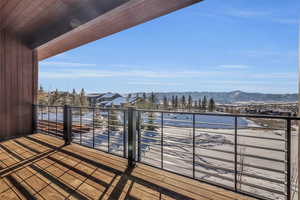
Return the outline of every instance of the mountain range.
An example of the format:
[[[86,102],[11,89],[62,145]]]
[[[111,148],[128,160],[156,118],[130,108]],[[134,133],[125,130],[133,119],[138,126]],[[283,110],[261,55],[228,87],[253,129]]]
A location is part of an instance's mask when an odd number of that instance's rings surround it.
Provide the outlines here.
[[[209,98],[213,98],[217,103],[226,103],[247,102],[251,102],[249,101],[256,102],[294,102],[298,101],[298,94],[275,94],[257,93],[253,93],[245,92],[237,90],[238,91],[224,92],[169,92],[155,93],[157,97],[159,100],[163,100],[164,96],[171,100],[172,96],[178,96],[179,99],[183,96],[189,97],[187,96],[191,95],[193,99],[193,100],[197,100],[200,98],[202,99],[205,95],[209,100]],[[140,97],[143,93],[139,93]],[[147,96],[151,94],[147,93]]]

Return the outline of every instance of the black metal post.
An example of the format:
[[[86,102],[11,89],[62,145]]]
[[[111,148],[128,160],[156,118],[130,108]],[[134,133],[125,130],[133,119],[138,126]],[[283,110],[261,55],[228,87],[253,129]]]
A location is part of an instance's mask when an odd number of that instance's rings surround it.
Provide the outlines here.
[[[79,110],[80,108],[80,144],[82,144],[82,109],[80,106]]]
[[[127,149],[126,144],[127,146],[126,139],[126,135],[127,133],[126,128],[127,120],[126,113],[127,115],[126,111],[123,111],[123,157],[126,158]]]
[[[43,113],[44,115],[43,111],[43,107],[41,104],[40,108],[41,112],[41,127],[42,125],[41,130],[42,131],[44,132],[45,127],[44,126],[44,120]]]
[[[195,114],[193,114],[193,177],[195,180],[195,144],[196,146],[195,139]]]
[[[237,153],[238,149],[237,147],[238,139],[237,131],[238,127],[238,120],[237,116],[235,116],[234,121],[234,131],[235,129],[234,138],[234,170],[235,174],[234,175],[234,181],[235,189],[236,193],[238,189],[237,186],[238,182],[237,178],[238,174],[238,163],[237,165],[238,161],[237,162],[238,155],[238,151]]]
[[[107,148],[107,152],[110,153],[110,135],[111,125],[110,121],[111,115],[110,117],[110,112],[108,109],[107,113],[108,111],[107,120],[108,120],[107,123],[107,144],[108,144]]]
[[[287,186],[286,184],[287,196],[287,200],[291,200],[291,119],[287,119],[286,122],[286,155],[286,168],[287,172],[286,176]]]
[[[137,126],[138,136],[138,160],[140,163],[141,159],[141,122],[142,124],[141,119],[141,112],[138,112]]]
[[[48,115],[47,125],[47,127],[48,125],[47,130],[48,135],[50,133],[49,129],[50,131],[50,114],[49,105],[47,108],[47,117]]]
[[[93,148],[95,148],[95,108],[93,108],[93,119],[92,123],[93,127]]]
[[[163,132],[164,120],[164,114],[162,111],[161,116],[161,167],[163,170],[164,166],[164,147],[163,149],[164,145],[164,136]]]
[[[56,108],[56,116],[55,114],[56,118],[56,135],[58,132],[58,107],[54,107]]]
[[[70,106],[66,105],[64,107],[64,129],[63,133],[65,142],[65,145],[67,145],[71,144],[72,140],[72,111]]]
[[[37,107],[38,107],[37,105],[33,105],[32,118],[32,133],[36,133],[37,131],[38,116],[38,112],[36,111],[38,111]]]
[[[137,112],[135,108],[133,107],[129,107],[128,110],[128,165],[129,167],[133,167],[135,166],[136,156],[136,114]]]

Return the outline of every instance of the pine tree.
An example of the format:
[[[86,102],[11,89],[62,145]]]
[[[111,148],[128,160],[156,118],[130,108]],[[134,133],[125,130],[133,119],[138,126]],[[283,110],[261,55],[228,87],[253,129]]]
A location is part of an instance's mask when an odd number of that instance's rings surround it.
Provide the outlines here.
[[[198,102],[196,101],[194,101],[194,108],[198,108]]]
[[[87,97],[86,97],[84,89],[82,88],[81,92],[80,93],[79,100],[80,98],[80,103],[82,107],[87,107],[88,106]]]
[[[49,105],[51,106],[58,105],[59,95],[58,89],[56,89],[54,93],[50,94],[52,93],[49,93]]]
[[[72,104],[71,102],[72,106],[76,106],[76,100],[77,94],[75,89],[73,89],[71,97],[71,100]]]
[[[147,97],[146,92],[145,94],[144,92],[142,98],[144,103],[145,101],[146,103]]]
[[[213,112],[215,109],[215,103],[213,98],[212,97],[209,101],[209,105],[208,108],[209,112]]]
[[[171,102],[171,106],[174,110],[175,106],[175,98],[176,97],[172,96]]]
[[[44,91],[43,86],[41,84],[38,92],[43,93]]]
[[[178,101],[178,96],[176,96],[175,98],[175,102],[174,106],[175,104],[175,109],[179,108],[178,107],[179,102]]]
[[[200,111],[202,108],[202,102],[201,98],[199,98],[198,103],[198,107],[197,107]]]
[[[164,109],[168,109],[169,105],[168,104],[168,100],[166,96],[164,96],[163,103]]]
[[[193,102],[192,99],[191,95],[189,95],[188,100],[188,109],[190,110],[192,107]]]
[[[205,95],[202,101],[202,108],[205,112],[207,108],[207,99]]]
[[[184,94],[181,99],[181,107],[184,109],[186,106],[186,100]]]
[[[156,104],[157,100],[157,99],[154,93],[152,92],[150,96],[149,97],[149,102],[151,107],[154,108]]]

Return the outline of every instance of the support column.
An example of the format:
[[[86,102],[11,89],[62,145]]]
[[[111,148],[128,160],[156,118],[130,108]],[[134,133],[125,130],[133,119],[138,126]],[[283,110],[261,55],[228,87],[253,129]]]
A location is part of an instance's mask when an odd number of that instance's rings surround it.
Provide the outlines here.
[[[0,31],[0,140],[2,140],[20,136],[33,133],[33,125],[32,121],[33,117],[33,113],[32,104],[36,102],[37,92],[38,64],[36,51],[28,48],[16,37],[4,31]]]

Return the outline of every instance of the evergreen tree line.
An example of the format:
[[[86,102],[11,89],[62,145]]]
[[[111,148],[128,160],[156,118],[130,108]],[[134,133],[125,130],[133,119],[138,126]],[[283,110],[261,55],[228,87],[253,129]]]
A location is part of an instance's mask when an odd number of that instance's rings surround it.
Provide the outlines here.
[[[158,100],[157,96],[152,92],[147,98],[146,92],[142,94],[141,100],[138,104],[137,107],[142,108],[146,108],[150,109],[150,108],[154,109],[155,108],[172,109],[197,110],[204,111],[208,111],[212,112],[216,110],[216,106],[215,102],[213,98],[209,98],[209,99],[205,96],[196,100],[193,99],[191,95],[187,96],[187,97],[183,95],[183,96],[179,97],[176,95],[177,96],[172,96],[170,99],[166,96],[165,95],[162,102],[162,106]],[[139,97],[139,94],[137,94],[137,97]]]
[[[180,97],[176,96],[172,96],[171,99],[169,99],[165,96],[163,99],[163,107],[166,109],[185,109],[192,110],[190,109],[198,110],[214,112],[216,108],[216,105],[214,99],[212,98],[209,99],[205,96],[196,100],[193,100],[192,96],[190,94],[187,98],[184,95]]]
[[[84,89],[81,89],[81,90],[78,94],[74,88],[72,92],[73,93],[65,92],[59,92],[57,89],[53,92],[46,94],[41,86],[39,90],[39,97],[38,99],[40,104],[46,104],[50,106],[58,106],[69,105],[79,107],[86,107],[89,105]]]

